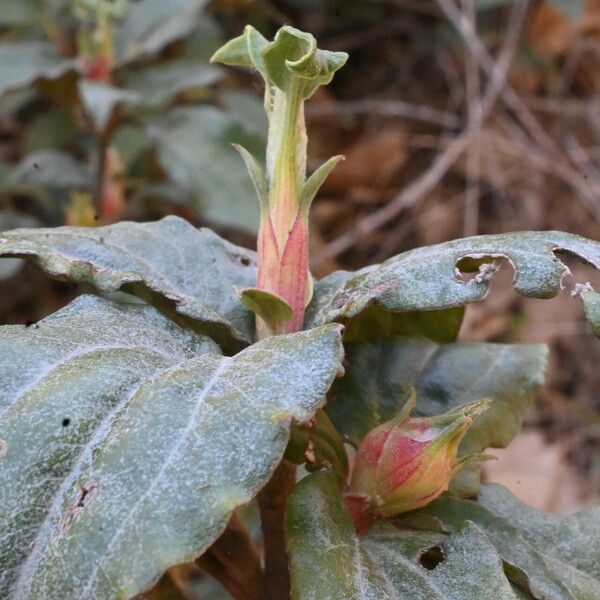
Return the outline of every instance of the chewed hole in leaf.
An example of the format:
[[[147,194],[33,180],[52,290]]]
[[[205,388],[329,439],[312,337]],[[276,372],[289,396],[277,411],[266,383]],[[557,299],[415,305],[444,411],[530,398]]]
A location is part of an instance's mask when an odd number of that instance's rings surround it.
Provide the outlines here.
[[[565,278],[564,283],[568,289],[574,288],[577,283],[590,283],[592,288],[597,291],[600,290],[600,271],[584,259],[565,251],[556,251],[555,254],[560,261],[568,267],[569,271]]]
[[[479,283],[490,281],[493,277],[501,268],[501,260],[497,257],[486,257],[480,258],[466,257],[459,260],[456,265],[456,275],[459,280],[464,283],[468,283],[472,281]]]
[[[62,420],[62,427],[67,427],[69,426],[71,422],[70,418],[66,417]]]
[[[442,546],[437,545],[428,549],[419,556],[419,562],[421,566],[430,571],[432,571],[438,567],[438,565],[445,561],[445,552]]]

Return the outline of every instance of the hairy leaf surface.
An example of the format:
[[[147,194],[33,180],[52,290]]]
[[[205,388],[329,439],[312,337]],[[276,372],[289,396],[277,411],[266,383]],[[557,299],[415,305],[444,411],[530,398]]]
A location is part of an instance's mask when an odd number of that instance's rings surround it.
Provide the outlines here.
[[[171,565],[195,559],[221,534],[234,509],[249,502],[268,480],[285,451],[292,419],[307,421],[324,402],[324,396],[341,367],[342,348],[339,325],[264,340],[230,358],[204,350],[216,348],[213,343],[171,323],[149,306],[120,306],[94,297],[83,297],[35,327],[10,326],[0,330],[2,346],[0,370],[5,408],[0,420],[3,453],[0,460],[1,596],[16,599],[78,600],[82,598],[127,599],[149,587]]]
[[[438,518],[449,528],[461,527],[468,520],[477,524],[494,544],[505,565],[506,572],[514,582],[531,593],[537,599],[551,598],[561,600],[600,600],[600,507],[595,507],[567,517],[562,517],[537,510],[524,504],[500,485],[483,485],[477,502],[447,497],[436,500],[420,511]]]
[[[77,516],[77,500],[87,485],[88,493],[92,494],[91,478],[83,474],[100,446],[108,441],[113,423],[126,407],[145,380],[207,351],[219,352],[214,342],[178,327],[151,307],[115,304],[93,296],[81,296],[69,306],[40,322],[27,327],[19,325],[0,327],[0,597],[7,597],[10,590],[18,597],[17,580],[26,575],[37,555],[51,539],[54,528],[68,529]]]
[[[333,474],[323,472],[311,475],[302,480],[289,500],[287,528],[294,599],[343,600],[465,600],[533,598],[537,600],[598,600],[600,596],[600,569],[599,538],[600,508],[596,507],[568,517],[562,517],[533,509],[520,501],[500,485],[484,485],[478,502],[442,497],[420,510],[404,516],[394,524],[376,523],[368,533],[359,537],[346,510]],[[313,568],[314,563],[322,566],[318,571]]]
[[[300,482],[290,499],[288,507],[287,529],[292,581],[292,599],[298,600],[480,600],[487,598],[498,600],[516,600],[503,570],[500,558],[484,532],[470,522],[450,536],[437,532],[427,532],[397,529],[391,526],[374,527],[366,536],[358,537],[340,496],[340,491],[332,474],[323,472],[310,475]],[[427,550],[443,543],[444,559],[434,570],[426,570],[418,560]]]
[[[600,269],[600,243],[571,234],[559,232],[516,232],[507,234],[477,236],[412,250],[391,258],[380,265],[368,267],[355,274],[345,272],[335,273],[315,287],[315,294],[308,312],[307,324],[311,325],[334,321],[350,323],[371,308],[390,312],[433,311],[462,306],[485,298],[495,267],[489,263],[497,258],[507,258],[515,269],[514,288],[524,296],[539,298],[552,298],[560,292],[563,279],[570,271],[555,255],[555,251],[565,251]],[[457,269],[477,273],[469,282],[462,281],[457,273]],[[600,323],[592,322],[592,326],[599,327]]]
[[[103,292],[112,292],[120,289],[141,296],[173,318],[180,320],[200,333],[209,333],[228,350],[237,349],[252,340],[253,316],[239,301],[232,286],[251,287],[256,278],[254,253],[230,244],[206,228],[198,230],[182,219],[175,217],[167,217],[158,222],[142,224],[125,222],[105,227],[91,228],[63,227],[48,229],[23,229],[0,234],[0,256],[31,257],[50,275],[72,281],[90,283]]]

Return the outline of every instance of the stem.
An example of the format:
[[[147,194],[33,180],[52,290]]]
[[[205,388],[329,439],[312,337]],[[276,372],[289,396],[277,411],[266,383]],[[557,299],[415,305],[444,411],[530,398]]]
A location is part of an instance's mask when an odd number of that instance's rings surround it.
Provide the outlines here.
[[[209,550],[196,561],[197,565],[221,583],[231,594],[237,600],[262,600],[260,592],[262,587],[263,573],[260,555],[256,547],[242,523],[234,512],[223,535],[211,546]]]
[[[96,178],[93,201],[94,207],[98,220],[103,219],[103,203],[104,191],[108,162],[107,157],[109,141],[109,135],[104,131],[98,140],[98,169],[96,174]]]
[[[258,500],[260,509],[264,542],[265,556],[264,600],[290,600],[290,577],[285,536],[285,512],[287,500],[296,483],[296,466],[284,459],[274,473],[270,481],[258,495]]]
[[[277,235],[280,254],[282,252],[290,229],[298,211],[300,187],[305,176],[306,160],[306,134],[303,110],[303,102],[298,88],[299,84],[295,82],[287,93],[277,89],[274,98],[274,105],[269,130],[270,146],[268,150],[268,174],[270,181],[269,208]]]

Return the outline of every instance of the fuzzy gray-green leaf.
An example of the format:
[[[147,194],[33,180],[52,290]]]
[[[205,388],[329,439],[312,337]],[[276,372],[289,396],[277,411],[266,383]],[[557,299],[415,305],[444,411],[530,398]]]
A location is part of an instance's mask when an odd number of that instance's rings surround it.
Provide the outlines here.
[[[492,259],[507,258],[515,270],[514,289],[524,296],[539,298],[551,298],[559,293],[568,268],[554,254],[558,251],[565,251],[600,269],[600,243],[567,233],[551,232],[520,232],[472,237],[408,251],[390,259],[380,265],[369,267],[354,275],[347,273],[330,276],[330,282],[337,282],[337,291],[326,285],[326,298],[318,298],[319,285],[315,286],[314,308],[310,312],[309,325],[332,321],[351,322],[372,306],[388,312],[430,311],[462,306],[482,299],[486,296],[495,268],[489,264]],[[469,282],[461,281],[457,273],[458,268],[477,273]]]
[[[109,226],[93,228],[62,227],[50,229],[22,229],[0,234],[0,256],[32,258],[50,275],[75,282],[90,283],[103,292],[112,292],[120,289],[141,296],[173,318],[202,333],[209,333],[227,349],[238,349],[253,339],[253,315],[240,303],[233,286],[248,287],[254,286],[256,275],[254,253],[230,244],[207,229],[198,230],[182,219],[175,217],[167,217],[157,222],[144,224],[124,222]]]
[[[287,531],[291,570],[293,600],[478,600],[485,598],[497,600],[516,600],[503,570],[500,558],[487,537],[476,525],[467,524],[453,535],[447,537],[441,533],[400,530],[390,526],[375,527],[368,535],[357,537],[352,522],[344,506],[334,476],[330,473],[317,473],[307,477],[299,483],[288,503]],[[444,550],[445,560],[430,572],[419,564],[420,555],[429,549],[441,545]]]
[[[82,296],[63,310],[32,326],[13,325],[0,328],[0,436],[4,449],[0,461],[0,597],[21,597],[17,581],[29,575],[33,553],[38,553],[51,538],[50,520],[64,529],[76,524],[76,508],[69,509],[77,495],[77,488],[94,479],[81,474],[106,439],[114,422],[146,380],[207,351],[218,352],[216,345],[206,338],[181,329],[150,307],[127,305],[120,306],[94,296]],[[39,597],[52,597],[44,593]]]
[[[325,394],[342,365],[340,326],[327,326],[305,332],[266,339],[230,358],[216,354],[212,342],[176,327],[150,307],[120,307],[105,300],[85,297],[31,329],[15,325],[0,330],[1,351],[0,380],[6,388],[2,397],[7,406],[0,420],[0,435],[5,445],[0,465],[0,561],[0,596],[18,600],[128,599],[152,585],[169,566],[192,560],[204,551],[224,529],[234,509],[249,502],[269,479],[285,451],[292,420],[307,421],[323,403]]]
[[[600,510],[596,507],[568,517],[562,517],[539,511],[525,505],[500,485],[484,485],[480,493],[478,502],[445,497],[434,501],[419,512],[431,515],[441,520],[449,528],[461,528],[467,520],[474,522],[484,531],[495,547],[504,562],[506,571],[511,580],[538,599],[567,600],[600,600],[600,529]]]

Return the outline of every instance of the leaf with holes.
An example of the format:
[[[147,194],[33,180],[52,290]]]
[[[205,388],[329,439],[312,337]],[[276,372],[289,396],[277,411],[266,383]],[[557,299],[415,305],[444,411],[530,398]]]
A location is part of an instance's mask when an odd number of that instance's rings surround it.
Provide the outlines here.
[[[570,272],[554,253],[563,250],[600,269],[600,243],[571,234],[559,232],[516,232],[507,234],[476,236],[412,250],[391,258],[380,265],[369,267],[354,275],[343,272],[330,276],[328,284],[323,286],[323,297],[319,297],[320,287],[315,285],[315,294],[309,312],[308,325],[337,321],[350,324],[369,310],[397,313],[416,311],[437,311],[462,306],[485,298],[495,269],[491,262],[498,258],[507,258],[515,269],[514,288],[524,296],[539,298],[552,298],[560,292],[564,277]],[[477,273],[470,281],[464,282],[456,275],[458,270]],[[600,323],[592,322],[592,327],[599,327]]]
[[[357,536],[351,519],[345,508],[335,476],[323,472],[310,475],[298,484],[288,503],[287,528],[288,548],[290,555],[293,600],[480,600],[487,598],[498,600],[516,600],[515,595],[503,570],[501,559],[486,535],[477,525],[468,523],[451,535],[430,531],[402,530],[389,526],[376,527],[365,536]],[[441,547],[445,560],[430,571],[422,567],[420,559],[429,549]]]
[[[514,583],[531,594],[536,599],[550,598],[560,600],[600,600],[600,507],[595,507],[568,517],[562,517],[536,510],[524,504],[500,485],[484,485],[476,502],[451,498],[440,498],[421,510],[421,514],[432,515],[450,529],[460,528],[468,521],[476,523],[486,534],[493,544],[504,562],[506,573]]]
[[[342,350],[339,325],[267,339],[229,359],[216,353],[214,343],[169,322],[151,307],[122,305],[87,296],[32,327],[8,326],[0,329],[0,379],[2,386],[0,489],[0,596],[17,600],[43,598],[50,600],[129,598],[151,585],[169,566],[197,558],[223,531],[234,509],[249,502],[266,483],[285,452],[291,420],[306,421],[322,404],[327,390],[341,367]]]
[[[254,253],[230,244],[208,229],[198,230],[182,219],[175,217],[167,217],[158,222],[142,224],[124,222],[109,226],[93,228],[62,227],[51,229],[23,229],[0,234],[0,256],[32,258],[50,275],[66,280],[91,284],[103,292],[112,292],[120,289],[142,297],[171,317],[200,332],[212,335],[228,351],[238,349],[252,341],[253,314],[241,304],[233,286],[248,287],[254,284],[256,275]]]
[[[339,431],[357,444],[371,429],[397,416],[415,388],[417,395],[417,414],[424,416],[436,415],[483,398],[492,398],[493,402],[483,414],[479,415],[461,442],[459,455],[477,454],[489,447],[505,448],[520,429],[525,412],[530,406],[535,392],[544,380],[548,349],[543,345],[511,345],[476,343],[460,343],[440,345],[425,338],[406,338],[377,343],[358,343],[346,344],[346,375],[334,384],[327,410]],[[453,482],[453,490],[463,495],[472,495],[477,492],[479,481],[479,465],[466,465]]]

